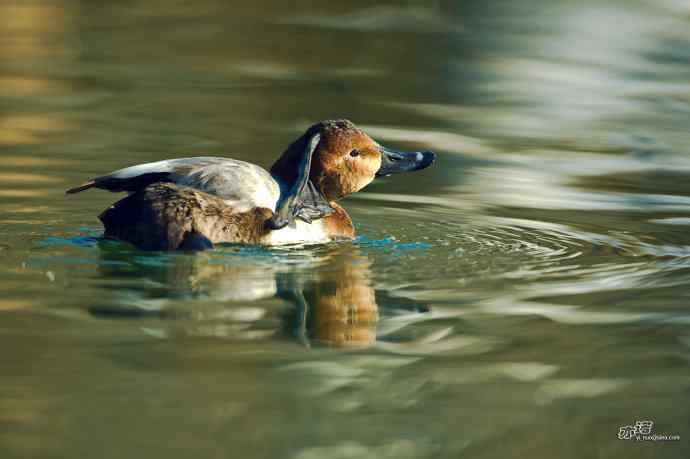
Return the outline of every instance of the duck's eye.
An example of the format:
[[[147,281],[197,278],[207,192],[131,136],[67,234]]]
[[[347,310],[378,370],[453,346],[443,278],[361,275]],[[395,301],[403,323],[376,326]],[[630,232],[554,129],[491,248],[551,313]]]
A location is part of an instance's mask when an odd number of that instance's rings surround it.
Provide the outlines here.
[[[359,156],[360,152],[356,149],[354,149],[350,152],[350,156],[352,157],[356,157]]]

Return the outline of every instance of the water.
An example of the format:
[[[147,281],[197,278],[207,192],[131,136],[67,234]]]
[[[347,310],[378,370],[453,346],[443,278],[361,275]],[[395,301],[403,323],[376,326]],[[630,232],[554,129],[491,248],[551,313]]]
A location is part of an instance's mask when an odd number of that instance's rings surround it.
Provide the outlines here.
[[[0,446],[1,457],[284,457],[288,458],[587,457],[688,457],[690,332],[690,186],[690,5],[682,0],[547,2],[404,2],[384,4],[262,1],[240,6],[208,0],[193,2],[7,2],[0,4],[0,311]],[[382,143],[401,148],[431,148],[440,155],[436,166],[421,172],[382,180],[342,202],[358,225],[356,242],[281,249],[230,246],[195,255],[138,252],[118,242],[101,240],[97,214],[118,197],[101,191],[66,197],[63,190],[88,178],[131,164],[187,155],[224,155],[268,165],[311,121],[349,117]],[[676,442],[617,440],[619,427],[649,419],[656,433],[680,435]]]

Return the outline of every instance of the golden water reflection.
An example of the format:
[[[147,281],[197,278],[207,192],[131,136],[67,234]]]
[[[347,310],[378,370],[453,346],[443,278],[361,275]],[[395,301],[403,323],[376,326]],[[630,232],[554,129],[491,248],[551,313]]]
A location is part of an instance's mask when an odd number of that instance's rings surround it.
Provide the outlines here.
[[[113,297],[92,306],[91,311],[100,317],[179,316],[196,318],[187,332],[197,335],[207,332],[211,335],[229,338],[252,338],[278,333],[287,333],[306,345],[321,343],[336,346],[369,346],[376,343],[379,314],[376,291],[372,284],[371,262],[363,253],[356,251],[345,252],[334,247],[330,253],[314,256],[298,269],[270,262],[264,263],[238,258],[221,263],[205,254],[191,254],[167,256],[163,259],[147,254],[133,262],[131,256],[109,247],[110,242],[104,242],[100,271],[109,281],[104,287],[113,290]],[[277,307],[272,311],[265,308],[266,301],[273,298],[289,304],[288,309]],[[401,300],[406,308],[425,310],[425,305]],[[277,323],[266,319],[277,316],[281,319]],[[213,327],[205,328],[205,321],[214,323]],[[258,323],[261,333],[250,326]],[[218,321],[224,322],[226,326],[218,326]]]
[[[48,135],[69,131],[78,127],[75,122],[66,118],[65,113],[48,106],[50,100],[73,92],[72,85],[60,76],[73,66],[77,52],[76,32],[71,10],[60,4],[42,3],[12,4],[6,2],[0,6],[0,57],[6,69],[0,75],[0,96],[13,102],[13,110],[0,114],[0,147],[41,144]]]

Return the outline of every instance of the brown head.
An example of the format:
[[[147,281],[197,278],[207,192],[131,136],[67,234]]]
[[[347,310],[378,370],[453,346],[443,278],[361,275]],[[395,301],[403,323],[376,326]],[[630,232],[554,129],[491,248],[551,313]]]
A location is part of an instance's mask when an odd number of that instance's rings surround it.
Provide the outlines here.
[[[281,201],[278,206],[273,228],[280,228],[288,223],[291,215],[301,217],[306,214],[307,218],[318,218],[328,214],[329,203],[362,189],[376,177],[426,168],[435,161],[435,154],[427,151],[406,153],[394,151],[381,146],[348,120],[329,120],[312,125],[302,136],[292,143],[269,170],[281,185]]]

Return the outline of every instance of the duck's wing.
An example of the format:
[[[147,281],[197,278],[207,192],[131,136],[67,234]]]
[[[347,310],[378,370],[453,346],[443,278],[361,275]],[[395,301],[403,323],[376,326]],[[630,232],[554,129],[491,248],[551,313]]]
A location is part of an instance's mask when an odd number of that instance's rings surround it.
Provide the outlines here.
[[[299,209],[296,213],[295,217],[307,223],[311,223],[314,220],[320,219],[333,213],[334,211],[330,204],[320,192],[316,188],[311,181],[309,181],[300,195],[300,204]]]
[[[319,144],[321,137],[319,133],[310,133],[309,131],[288,147],[289,153],[283,155],[278,162],[272,167],[271,172],[276,174],[283,181],[283,191],[274,211],[274,215],[266,223],[266,227],[275,230],[283,228],[291,223],[297,218],[307,223],[331,214],[333,210],[328,201],[316,187],[310,179],[311,166],[312,158]],[[293,164],[286,165],[286,161]]]
[[[228,205],[239,212],[246,211],[252,208],[261,207],[276,211],[278,202],[281,198],[281,187],[269,172],[257,165],[234,159],[218,157],[192,157],[186,158],[172,159],[137,165],[118,170],[106,175],[94,178],[76,187],[68,189],[66,193],[71,194],[94,188],[104,189],[113,192],[134,192],[141,190],[154,183],[167,182],[196,189],[224,199]],[[328,202],[308,179],[308,166],[302,181],[286,192],[285,206],[290,212],[289,219],[298,218],[308,223],[314,220],[331,214],[332,210]],[[283,227],[289,221],[286,216],[285,223],[275,228]]]
[[[201,168],[211,165],[218,164],[228,161],[233,161],[226,158],[210,157],[192,157],[166,160],[142,164],[121,169],[103,176],[96,177],[76,187],[68,189],[65,193],[72,194],[92,188],[98,188],[114,192],[126,191],[131,192],[141,189],[155,182],[178,182]]]

